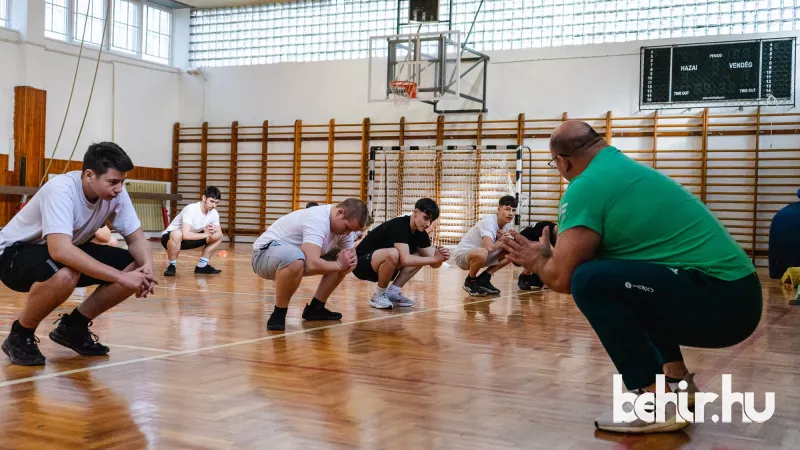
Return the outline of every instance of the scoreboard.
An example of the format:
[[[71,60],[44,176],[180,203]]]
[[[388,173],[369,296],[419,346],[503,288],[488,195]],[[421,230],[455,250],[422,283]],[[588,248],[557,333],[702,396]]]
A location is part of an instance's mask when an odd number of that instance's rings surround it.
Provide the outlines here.
[[[778,38],[780,39],[757,40],[651,47],[641,47],[640,109],[766,105],[795,105],[795,38]]]

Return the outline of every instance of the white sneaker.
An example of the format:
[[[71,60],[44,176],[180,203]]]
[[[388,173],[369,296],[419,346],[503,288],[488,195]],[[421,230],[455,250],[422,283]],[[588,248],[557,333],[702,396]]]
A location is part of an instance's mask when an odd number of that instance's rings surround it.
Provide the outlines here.
[[[677,409],[673,403],[665,404],[665,420],[663,423],[655,422],[650,422],[637,418],[631,422],[627,423],[613,421],[613,410],[609,411],[598,417],[595,421],[596,428],[600,430],[621,433],[652,433],[669,432],[679,430],[689,425],[688,421],[679,421]],[[629,413],[633,411],[633,404],[629,403],[625,403],[622,408],[625,412]],[[630,391],[637,394],[637,396],[646,392],[643,390]],[[655,407],[651,405],[646,408],[650,413],[654,411]]]
[[[392,309],[393,303],[389,299],[386,294],[379,294],[375,293],[371,299],[369,303],[372,307],[379,309]]]
[[[684,381],[688,384],[686,389],[680,389],[679,382],[669,382],[668,384],[672,392],[678,393],[683,392],[687,392],[688,408],[692,409],[695,405],[695,394],[700,391],[694,381],[694,373],[689,373],[680,381]]]
[[[390,301],[396,306],[401,307],[412,307],[415,305],[415,301],[406,297],[402,295],[400,290],[398,289],[396,290],[391,290],[387,291],[387,296]]]

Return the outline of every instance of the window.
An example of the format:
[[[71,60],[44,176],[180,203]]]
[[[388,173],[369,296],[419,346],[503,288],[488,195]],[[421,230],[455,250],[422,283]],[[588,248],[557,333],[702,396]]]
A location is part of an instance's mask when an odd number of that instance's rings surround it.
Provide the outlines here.
[[[168,64],[170,55],[171,34],[172,24],[172,13],[146,5],[144,7],[144,27],[145,31],[144,48],[142,54],[142,58],[152,61]]]
[[[111,45],[113,49],[132,54],[136,54],[139,50],[139,45],[141,25],[140,8],[134,3],[124,0],[114,0],[113,15],[113,24]]]
[[[0,0],[0,27],[9,27],[9,0]]]
[[[86,43],[90,43],[96,45],[100,45],[103,39],[104,20],[105,12],[105,0],[75,0],[75,8],[73,34],[73,39],[77,41],[83,40]]]
[[[696,36],[742,34],[783,30],[800,30],[800,0],[765,0],[753,1],[731,0],[556,0],[493,0],[484,1],[466,45],[478,51],[571,45]],[[328,0],[324,2],[306,0],[245,6],[192,10],[190,29],[190,62],[195,66],[219,66],[362,58],[367,56],[369,36],[395,34],[398,14],[398,0]],[[452,0],[453,28],[468,33],[481,0]],[[448,24],[423,25],[421,31],[445,31]],[[441,2],[440,19],[450,16],[448,2]],[[400,2],[401,11],[407,11],[408,0]]]
[[[397,15],[397,0],[331,0],[326,2],[304,1],[223,8],[193,10],[191,14],[190,45],[190,60],[194,66],[219,66],[261,64],[295,61],[312,61],[367,58],[369,36],[394,34]]]
[[[102,43],[106,49],[138,57],[146,60],[169,65],[171,49],[172,15],[169,11],[154,7],[140,0],[45,0],[45,37],[75,43],[91,44],[98,46]],[[107,27],[105,41],[103,37],[107,2],[111,2],[111,20]]]
[[[62,40],[66,40],[68,36],[69,0],[46,0],[45,5],[45,36],[51,38]]]

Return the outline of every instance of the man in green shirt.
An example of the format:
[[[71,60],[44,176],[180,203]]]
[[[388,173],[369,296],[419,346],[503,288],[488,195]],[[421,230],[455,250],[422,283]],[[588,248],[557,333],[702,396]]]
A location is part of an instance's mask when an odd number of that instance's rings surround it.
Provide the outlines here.
[[[585,122],[569,121],[557,128],[550,140],[551,166],[570,182],[559,206],[558,238],[556,247],[551,245],[548,229],[537,243],[513,232],[503,242],[513,262],[538,275],[544,283],[556,292],[572,294],[577,305],[597,334],[628,388],[636,396],[655,391],[656,374],[666,375],[666,391],[683,390],[690,394],[697,390],[684,363],[679,346],[721,348],[737,344],[751,335],[760,321],[762,306],[761,285],[751,262],[740,246],[700,200],[669,177],[628,157],[607,142]],[[660,422],[637,419],[630,423],[614,422],[612,411],[597,418],[595,425],[602,430],[639,433],[677,430],[689,424],[678,420],[675,405],[666,405],[666,421]],[[687,395],[691,407],[693,395]]]

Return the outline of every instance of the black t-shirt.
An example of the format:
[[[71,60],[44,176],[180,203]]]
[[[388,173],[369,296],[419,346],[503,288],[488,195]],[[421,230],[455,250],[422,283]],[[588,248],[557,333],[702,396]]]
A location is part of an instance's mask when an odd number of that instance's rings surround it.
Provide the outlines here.
[[[410,226],[410,216],[402,216],[390,220],[380,225],[370,232],[367,235],[356,248],[358,254],[370,254],[380,249],[389,248],[393,248],[395,243],[402,243],[409,245],[409,252],[413,254],[417,252],[419,248],[426,248],[431,246],[430,238],[426,232],[411,231]]]

